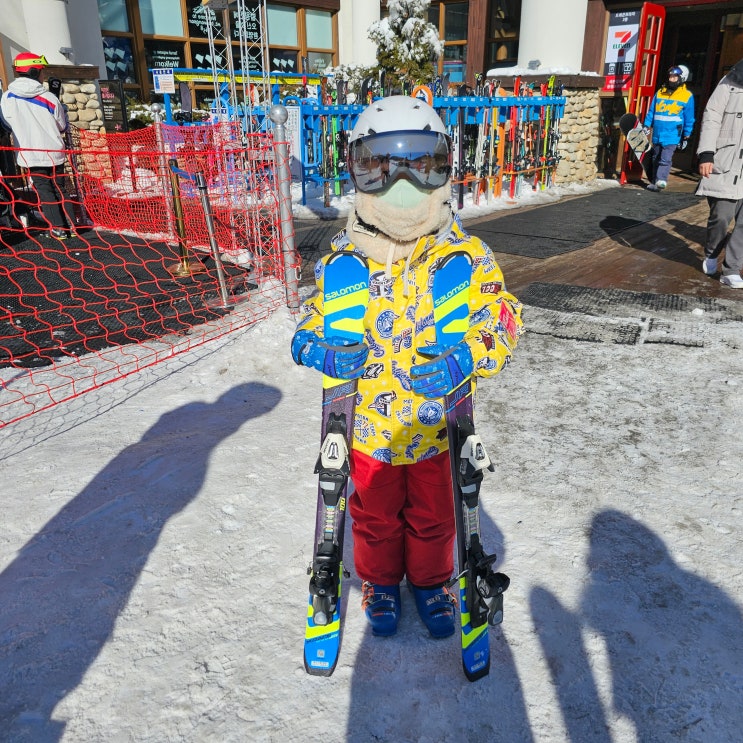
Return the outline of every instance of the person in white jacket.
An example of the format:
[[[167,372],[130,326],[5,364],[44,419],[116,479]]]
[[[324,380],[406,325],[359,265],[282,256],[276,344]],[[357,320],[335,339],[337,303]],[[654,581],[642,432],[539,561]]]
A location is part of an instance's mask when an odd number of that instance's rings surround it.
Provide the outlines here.
[[[697,195],[707,197],[710,208],[704,252],[703,273],[714,276],[718,269],[718,259],[723,250],[725,254],[721,267],[720,283],[736,289],[743,288],[741,273],[743,264],[743,60],[739,60],[719,83],[706,104],[697,152],[701,177],[696,191]],[[731,221],[735,222],[733,230],[728,232]]]
[[[68,125],[64,107],[57,97],[45,89],[41,82],[41,77],[47,62],[44,57],[27,52],[16,55],[13,63],[16,79],[10,84],[0,100],[0,122],[12,132],[17,148],[17,165],[28,170],[32,184],[38,196],[41,210],[49,225],[49,234],[56,239],[67,239],[70,235],[70,226],[75,224],[70,202],[64,198],[64,166],[66,161],[64,133]]]

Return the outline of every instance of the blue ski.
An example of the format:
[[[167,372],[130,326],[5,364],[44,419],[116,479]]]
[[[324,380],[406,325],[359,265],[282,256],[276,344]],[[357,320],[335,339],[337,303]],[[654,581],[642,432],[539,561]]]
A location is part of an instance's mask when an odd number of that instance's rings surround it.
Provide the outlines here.
[[[340,651],[344,529],[350,464],[349,455],[352,443],[357,382],[334,379],[323,375],[321,448],[315,471],[319,476],[316,523],[313,559],[308,571],[310,582],[304,645],[304,665],[308,674],[329,676],[335,669]],[[354,253],[339,252],[331,255],[324,269],[323,297],[324,311],[324,337],[342,338],[350,344],[363,342],[364,335],[363,320],[369,297],[368,266],[362,257]]]
[[[469,377],[445,397],[445,410],[451,462],[457,541],[457,575],[453,580],[459,587],[462,658],[464,673],[471,682],[488,675],[490,666],[489,625],[501,623],[503,616],[503,593],[509,585],[508,577],[491,569],[497,555],[485,553],[481,541],[479,513],[479,490],[485,469],[494,469],[475,430],[473,420],[473,385]],[[437,344],[449,349],[460,341],[469,327],[469,293],[472,270],[472,259],[466,252],[456,252],[448,256],[434,274],[433,284],[434,318]]]

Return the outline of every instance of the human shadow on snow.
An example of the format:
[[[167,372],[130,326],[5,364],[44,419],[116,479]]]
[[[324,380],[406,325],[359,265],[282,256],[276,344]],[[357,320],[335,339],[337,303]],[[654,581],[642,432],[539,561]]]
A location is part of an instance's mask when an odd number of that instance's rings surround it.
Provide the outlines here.
[[[741,671],[743,667],[743,619],[737,605],[720,588],[676,564],[661,539],[641,523],[620,512],[611,509],[595,515],[590,529],[589,579],[576,614],[562,607],[556,597],[545,588],[534,588],[531,597],[532,614],[558,696],[569,738],[574,743],[611,740],[583,636],[587,632],[595,654],[595,642],[603,646],[611,674],[611,713],[632,722],[638,741],[739,741],[743,722]]]
[[[235,386],[213,403],[193,402],[163,414],[138,442],[126,448],[101,470],[94,479],[29,541],[0,576],[0,738],[4,741],[28,741],[50,743],[61,739],[65,724],[51,719],[54,707],[70,692],[74,690],[111,635],[115,623],[169,519],[180,512],[199,495],[213,450],[247,421],[267,413],[277,405],[282,395],[278,389],[257,382]]]
[[[402,614],[397,635],[390,638],[374,637],[363,619],[364,635],[354,663],[346,737],[347,743],[366,743],[371,740],[410,741],[462,740],[471,743],[530,743],[533,739],[529,726],[523,692],[509,645],[501,627],[490,629],[491,669],[489,676],[470,683],[462,671],[459,629],[452,638],[437,641],[431,638],[418,616],[412,596],[402,583]],[[480,511],[484,547],[499,554],[498,566],[502,565],[505,553],[502,533],[482,506]],[[361,611],[358,591],[349,599],[348,614]],[[509,613],[509,591],[504,594],[504,622],[507,629]],[[351,558],[351,535],[349,527],[345,553]],[[486,478],[483,488],[483,500],[487,505],[488,489]]]

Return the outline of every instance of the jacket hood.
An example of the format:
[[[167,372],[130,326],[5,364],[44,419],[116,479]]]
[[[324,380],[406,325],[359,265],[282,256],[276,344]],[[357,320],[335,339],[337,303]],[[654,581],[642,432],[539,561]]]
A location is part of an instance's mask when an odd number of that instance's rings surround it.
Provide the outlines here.
[[[36,80],[26,77],[19,77],[8,85],[8,91],[20,97],[27,98],[33,98],[45,92],[43,84]]]
[[[726,76],[728,82],[743,87],[743,60],[740,60],[732,67],[730,71]]]

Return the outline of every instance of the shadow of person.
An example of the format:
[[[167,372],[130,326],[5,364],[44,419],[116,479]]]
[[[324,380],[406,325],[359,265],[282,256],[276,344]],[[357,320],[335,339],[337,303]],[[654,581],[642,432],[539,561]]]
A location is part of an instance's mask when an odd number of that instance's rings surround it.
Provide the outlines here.
[[[668,260],[674,261],[684,265],[699,267],[699,256],[696,250],[680,237],[672,235],[667,231],[652,224],[639,222],[635,219],[612,215],[606,217],[600,221],[599,226],[610,238],[621,245],[648,253],[652,253]]]
[[[739,607],[719,587],[676,565],[661,539],[641,523],[620,512],[609,509],[596,515],[591,525],[588,564],[590,579],[582,598],[581,614],[586,624],[602,635],[608,653],[615,711],[634,723],[637,741],[740,741],[743,718],[741,702],[741,670],[743,666],[743,623]]]
[[[669,219],[668,224],[672,227],[673,231],[687,241],[700,246],[700,255],[706,240],[707,230],[705,225],[695,224],[675,219]]]
[[[529,743],[532,739],[523,691],[503,627],[490,628],[491,671],[489,675],[473,683],[467,680],[462,670],[459,619],[455,636],[442,640],[433,640],[418,617],[412,595],[402,585],[402,615],[397,635],[391,638],[374,637],[361,612],[357,593],[349,600],[348,613],[357,615],[351,619],[364,632],[354,663],[346,737],[347,743],[366,743],[371,740],[414,741],[461,740],[473,743]],[[497,552],[501,564],[505,553],[502,533],[481,507],[481,532],[486,549]],[[509,591],[504,596],[505,628],[508,624]],[[486,503],[488,487],[484,484],[483,493]],[[346,542],[347,553],[351,551],[351,539]]]
[[[530,594],[530,608],[535,627],[559,702],[569,741],[576,743],[612,743],[610,735],[582,636],[582,622],[580,616],[563,607],[555,596],[543,587],[535,587]]]
[[[228,390],[213,403],[193,402],[163,414],[138,442],[126,448],[102,469],[95,478],[27,543],[0,576],[0,739],[49,743],[61,739],[65,723],[50,719],[56,704],[78,685],[81,679],[111,635],[113,627],[166,523],[196,498],[202,486],[213,450],[248,420],[265,414],[277,405],[282,395],[275,387],[250,382]]]

